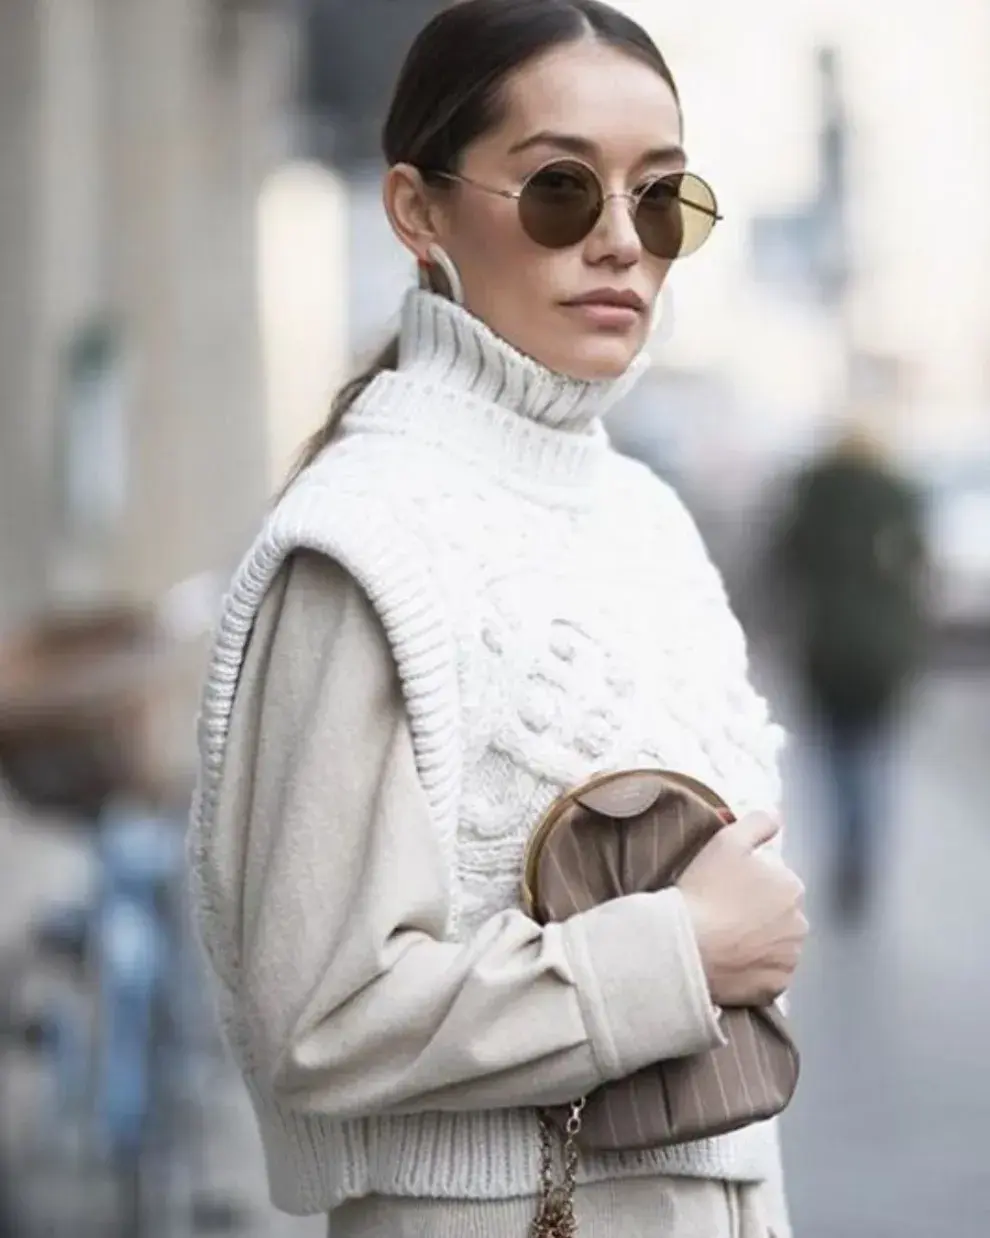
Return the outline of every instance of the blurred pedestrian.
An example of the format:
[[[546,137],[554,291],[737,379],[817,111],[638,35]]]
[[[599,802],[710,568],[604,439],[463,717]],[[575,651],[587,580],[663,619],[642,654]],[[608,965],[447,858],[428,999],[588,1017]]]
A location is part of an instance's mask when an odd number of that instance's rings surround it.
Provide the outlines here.
[[[204,697],[201,782],[192,841],[202,929],[219,982],[228,1033],[256,1105],[275,1204],[292,1213],[331,1211],[333,1238],[569,1237],[569,1224],[531,1227],[540,1181],[539,1106],[575,1099],[645,1066],[722,1044],[718,1006],[768,1003],[789,984],[806,930],[797,877],[754,852],[777,836],[777,731],[747,680],[744,640],[695,528],[676,495],[646,469],[612,451],[600,418],[643,371],[654,309],[671,264],[706,240],[718,218],[713,192],[685,169],[679,99],[666,61],[639,25],[597,0],[467,0],[438,14],[418,38],[402,70],[385,130],[385,202],[394,231],[419,264],[421,284],[405,297],[398,336],[369,371],[344,389],[233,583]],[[739,818],[687,869],[678,887],[618,900],[542,928],[520,910],[521,855],[529,834],[558,793],[603,770],[646,766],[678,768],[718,787]],[[682,1145],[584,1160],[576,1200],[582,1235],[753,1238],[789,1234],[774,1121]]]
[[[796,654],[834,802],[836,824],[832,884],[835,906],[842,916],[855,917],[865,910],[875,881],[879,831],[889,811],[887,794],[893,723],[924,652],[924,548],[920,496],[885,455],[877,437],[857,425],[844,432],[835,446],[815,461],[799,476],[781,525],[778,542],[779,565],[795,607]]]

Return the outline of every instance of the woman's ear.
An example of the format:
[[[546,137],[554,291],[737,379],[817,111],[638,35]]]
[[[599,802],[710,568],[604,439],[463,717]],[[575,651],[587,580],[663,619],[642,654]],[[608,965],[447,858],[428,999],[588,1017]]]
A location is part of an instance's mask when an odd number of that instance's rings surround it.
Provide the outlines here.
[[[389,168],[384,181],[383,200],[386,213],[397,237],[419,262],[426,262],[431,244],[438,242],[438,235],[433,224],[434,207],[430,200],[428,190],[418,169],[408,164],[398,164]]]

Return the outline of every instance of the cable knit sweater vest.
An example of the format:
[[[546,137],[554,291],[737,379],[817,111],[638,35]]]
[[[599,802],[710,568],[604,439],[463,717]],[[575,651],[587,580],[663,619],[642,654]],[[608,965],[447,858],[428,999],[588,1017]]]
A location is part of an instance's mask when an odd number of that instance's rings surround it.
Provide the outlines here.
[[[379,375],[347,414],[342,434],[278,505],[235,577],[219,629],[200,719],[202,773],[193,818],[192,852],[202,934],[218,977],[226,1033],[245,1075],[259,1119],[275,1204],[293,1213],[325,1211],[350,1196],[368,1193],[497,1199],[534,1192],[537,1161],[536,1122],[528,1111],[429,1114],[348,1121],[300,1117],[275,1105],[253,1073],[249,1037],[238,998],[238,949],[211,857],[213,816],[238,671],[257,608],[282,561],[297,547],[317,549],[340,561],[361,583],[387,631],[404,687],[420,776],[449,860],[453,894],[448,936],[463,940],[493,914],[517,903],[522,851],[530,829],[560,790],[601,770],[647,764],[677,768],[713,784],[739,812],[776,804],[778,733],[747,680],[744,640],[694,526],[676,496],[644,468],[612,452],[599,417],[628,388],[639,365],[617,383],[584,383],[556,376],[519,354],[461,309],[428,293],[411,292],[404,305],[399,370]],[[586,1160],[584,1179],[665,1174],[759,1181],[773,1162],[773,1131],[756,1125],[740,1133],[661,1151]]]

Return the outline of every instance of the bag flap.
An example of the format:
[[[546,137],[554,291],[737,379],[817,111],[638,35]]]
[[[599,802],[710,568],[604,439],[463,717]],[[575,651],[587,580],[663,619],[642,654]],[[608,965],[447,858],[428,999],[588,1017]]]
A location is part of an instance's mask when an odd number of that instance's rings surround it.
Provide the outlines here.
[[[572,801],[589,811],[616,819],[629,819],[642,814],[652,807],[666,790],[686,791],[723,815],[730,812],[725,801],[707,785],[688,775],[660,769],[623,771],[601,779],[573,793]]]
[[[577,804],[591,812],[617,819],[627,819],[641,815],[656,803],[669,784],[664,774],[658,771],[635,771],[621,773],[575,793],[574,799]]]

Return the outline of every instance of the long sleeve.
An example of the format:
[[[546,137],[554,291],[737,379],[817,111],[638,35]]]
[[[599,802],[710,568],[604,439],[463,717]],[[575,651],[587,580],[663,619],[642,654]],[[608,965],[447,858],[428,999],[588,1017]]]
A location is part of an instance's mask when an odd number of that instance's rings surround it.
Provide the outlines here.
[[[239,841],[227,850],[240,894],[241,988],[254,1061],[276,1100],[298,1111],[346,1118],[376,1113],[511,1107],[560,1102],[656,1061],[707,1049],[721,1040],[687,911],[677,890],[621,899],[559,925],[540,927],[516,909],[494,916],[466,943],[443,940],[450,898],[448,875],[418,776],[399,680],[384,632],[358,585],[336,563],[308,552],[289,559],[259,612],[238,683],[220,803],[220,830]]]

